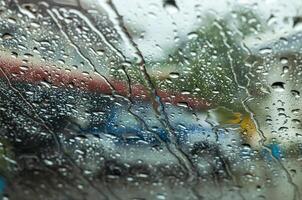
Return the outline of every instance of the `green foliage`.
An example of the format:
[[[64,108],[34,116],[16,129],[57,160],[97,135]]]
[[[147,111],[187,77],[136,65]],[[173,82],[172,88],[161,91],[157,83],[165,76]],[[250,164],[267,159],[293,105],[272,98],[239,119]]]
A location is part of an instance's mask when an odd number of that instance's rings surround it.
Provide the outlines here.
[[[0,174],[5,175],[5,176],[10,175],[6,172],[8,171],[11,164],[7,159],[11,159],[12,160],[14,159],[13,152],[10,145],[6,140],[2,139],[0,141]]]
[[[193,33],[194,37],[190,39],[172,53],[168,59],[159,62],[155,61],[149,62],[146,67],[152,76],[152,80],[158,89],[178,93],[185,92],[216,105],[219,105],[233,108],[235,110],[243,110],[242,105],[240,102],[246,95],[244,90],[241,86],[245,86],[247,82],[245,76],[248,72],[248,68],[244,61],[249,57],[248,53],[243,46],[242,41],[244,38],[252,34],[256,34],[264,30],[264,26],[262,25],[261,21],[254,12],[245,8],[239,8],[232,12],[221,17],[210,15],[205,16],[203,26]],[[136,83],[145,84],[138,66],[132,66],[128,73],[132,80],[132,83]],[[167,75],[163,78],[155,75],[151,72],[155,65],[159,65],[158,69],[162,71],[167,70],[179,75],[177,78],[172,78]]]

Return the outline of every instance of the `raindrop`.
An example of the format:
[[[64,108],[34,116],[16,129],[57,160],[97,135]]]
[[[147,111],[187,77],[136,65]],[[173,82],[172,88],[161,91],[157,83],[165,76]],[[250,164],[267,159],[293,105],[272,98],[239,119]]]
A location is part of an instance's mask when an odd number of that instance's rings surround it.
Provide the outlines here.
[[[281,64],[285,65],[286,64],[288,63],[288,58],[284,57],[281,57],[280,60]]]
[[[101,49],[97,49],[99,50],[96,50],[96,53],[101,56],[103,56],[105,54],[105,50]]]
[[[259,49],[259,53],[262,54],[268,54],[272,53],[272,49],[268,47],[263,48]]]
[[[83,185],[79,184],[77,186],[78,189],[82,190],[84,187]]]
[[[288,127],[280,127],[278,130],[281,132],[286,132],[288,129]]]
[[[298,119],[292,119],[292,122],[298,124],[300,124],[302,122]]]
[[[179,9],[177,5],[175,0],[164,0],[164,4],[163,5],[167,12],[171,14],[173,14],[177,13]]]
[[[54,164],[52,161],[45,159],[44,162],[46,165],[50,166]]]
[[[165,195],[161,194],[157,194],[156,198],[157,196],[157,199],[161,200],[165,200],[166,199]]]
[[[284,91],[285,87],[284,88],[285,84],[284,82],[274,82],[271,86],[275,91],[280,92]]]
[[[29,3],[27,4],[23,4],[22,7],[27,10],[33,13],[36,13],[37,11],[37,6],[34,4]]]
[[[267,21],[267,24],[270,26],[275,23],[276,19],[276,17],[272,14],[271,14]]]
[[[18,57],[18,53],[14,52],[11,52],[11,56],[14,58],[17,58]]]
[[[290,171],[294,176],[297,172],[295,169],[291,169]]]
[[[283,69],[283,74],[284,74],[288,73],[289,69],[289,67],[288,66],[284,66]]]
[[[189,40],[192,40],[198,38],[198,34],[195,32],[191,32],[187,35]]]
[[[171,72],[169,75],[170,78],[175,79],[179,78],[179,73],[175,72]]]
[[[3,41],[4,40],[8,40],[13,39],[13,35],[12,35],[9,33],[4,33],[2,36]]]
[[[298,114],[300,110],[301,109],[293,109],[292,112],[294,114]]]
[[[301,25],[302,23],[302,16],[295,16],[293,19],[293,27],[295,28]]]
[[[300,92],[296,90],[291,90],[291,94],[296,98],[299,98],[300,96]]]

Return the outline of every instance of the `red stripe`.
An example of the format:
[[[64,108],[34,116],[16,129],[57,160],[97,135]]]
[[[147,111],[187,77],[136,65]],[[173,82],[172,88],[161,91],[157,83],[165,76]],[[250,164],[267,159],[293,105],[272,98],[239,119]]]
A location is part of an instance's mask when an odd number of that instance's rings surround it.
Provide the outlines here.
[[[3,59],[3,56],[0,60],[0,66],[5,74],[0,71],[0,77],[3,78],[6,76],[12,81],[16,81],[37,84],[45,81],[51,84],[52,86],[77,88],[86,91],[95,92],[105,94],[112,94],[112,91],[108,83],[101,76],[93,74],[94,75],[86,75],[80,72],[75,71],[68,71],[55,67],[44,65],[45,66],[30,65],[26,68],[22,67],[22,61],[19,59],[13,59],[9,58]],[[199,99],[191,95],[186,95],[169,92],[161,91],[159,89],[158,94],[161,98],[163,102],[172,104],[173,105],[177,105],[180,103],[185,103],[190,107],[194,109],[205,109],[212,106],[204,100]],[[148,89],[142,85],[136,84],[131,85],[131,97],[143,100],[149,100]],[[110,83],[114,88],[117,94],[124,96],[127,96],[128,92],[128,85],[122,81],[114,80],[110,80]]]

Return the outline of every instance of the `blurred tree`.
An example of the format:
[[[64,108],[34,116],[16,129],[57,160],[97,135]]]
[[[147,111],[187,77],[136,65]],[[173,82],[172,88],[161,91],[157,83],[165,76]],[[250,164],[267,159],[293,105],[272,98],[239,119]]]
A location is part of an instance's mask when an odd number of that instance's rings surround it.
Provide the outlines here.
[[[189,34],[188,39],[165,60],[161,61],[147,61],[146,67],[156,88],[164,91],[179,94],[183,92],[211,103],[214,107],[218,105],[228,107],[235,111],[244,111],[241,101],[246,97],[245,90],[238,86],[246,86],[247,80],[245,76],[250,68],[246,66],[245,60],[249,57],[249,53],[243,45],[242,42],[245,37],[264,31],[265,27],[260,18],[251,10],[240,6],[233,11],[221,17],[215,15],[209,14],[205,16],[204,24],[197,30]],[[141,74],[138,66],[132,66],[126,69],[132,83],[144,84],[145,81]],[[125,79],[124,75],[118,70],[113,70],[112,75],[116,78]],[[165,76],[159,75],[154,72],[154,68],[164,71]]]

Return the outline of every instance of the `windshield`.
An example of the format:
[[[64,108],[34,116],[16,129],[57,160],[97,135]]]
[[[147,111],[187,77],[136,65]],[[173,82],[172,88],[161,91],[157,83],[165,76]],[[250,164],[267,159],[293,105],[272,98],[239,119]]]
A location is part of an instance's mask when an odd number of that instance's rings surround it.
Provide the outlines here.
[[[302,155],[302,120],[300,91],[302,75],[302,2],[293,0],[284,1],[274,0],[219,0],[215,1],[175,0],[46,0],[0,0],[0,195],[5,199],[114,199],[226,199],[294,199],[300,199],[302,179],[301,163]]]

